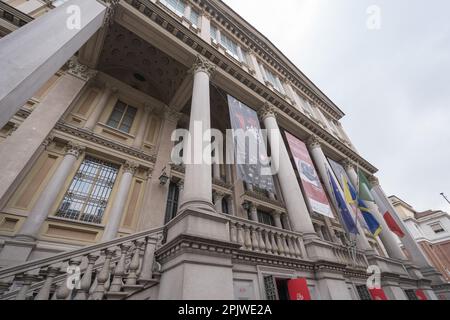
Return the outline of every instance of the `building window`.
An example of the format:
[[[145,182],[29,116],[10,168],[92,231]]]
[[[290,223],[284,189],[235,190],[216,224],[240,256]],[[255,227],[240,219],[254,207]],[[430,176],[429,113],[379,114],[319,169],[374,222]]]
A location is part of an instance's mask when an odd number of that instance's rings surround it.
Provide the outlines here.
[[[75,220],[100,224],[102,221],[103,215],[118,173],[119,166],[87,156],[82,163],[71,183],[57,212],[56,216],[65,218]]]
[[[225,197],[223,197],[222,200],[222,213],[226,214],[230,214],[229,202],[229,198]]]
[[[266,76],[266,81],[267,81],[279,92],[284,94],[284,88],[283,88],[279,79],[272,71],[267,68],[263,66],[262,66],[265,72]]]
[[[217,27],[213,25],[211,25],[211,27],[210,31],[213,42],[220,44],[226,49],[227,53],[231,55],[232,57],[241,62],[246,62],[245,57],[241,57],[239,53],[238,44],[228,36],[224,33],[219,31]]]
[[[445,230],[440,223],[435,223],[430,225],[431,229],[433,230],[435,234],[437,234],[445,232]]]
[[[138,110],[134,107],[130,106],[119,100],[116,104],[113,110],[107,123],[107,125],[111,127],[119,130],[126,133],[129,133]]]
[[[179,0],[161,0],[162,5],[163,4],[178,15],[181,16],[183,16],[185,12],[186,5],[183,1]]]
[[[419,300],[415,292],[415,290],[410,289],[406,289],[404,290],[406,297],[407,295],[408,300]]]
[[[264,212],[258,210],[258,221],[263,224],[271,226],[275,226],[275,223],[273,218],[271,214]]]
[[[188,18],[190,22],[191,22],[193,26],[198,27],[199,25],[200,18],[200,14],[196,11],[192,9],[189,17]]]
[[[356,287],[358,294],[360,298],[360,300],[372,300],[371,296],[368,290],[366,285],[356,285]]]
[[[179,188],[176,183],[172,182],[171,182],[169,186],[169,190],[168,195],[166,208],[165,223],[167,223],[176,217],[177,212],[178,210],[179,192]]]

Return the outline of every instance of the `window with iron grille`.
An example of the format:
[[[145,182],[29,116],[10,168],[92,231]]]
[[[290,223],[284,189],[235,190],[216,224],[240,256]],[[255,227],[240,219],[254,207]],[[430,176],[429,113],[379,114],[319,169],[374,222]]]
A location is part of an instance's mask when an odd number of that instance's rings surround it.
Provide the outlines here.
[[[260,223],[272,226],[275,226],[275,223],[273,218],[271,214],[261,211],[258,210],[258,219]]]
[[[176,217],[177,212],[178,210],[179,192],[179,188],[176,183],[172,182],[171,182],[169,186],[169,189],[167,201],[165,219],[165,223],[167,223]]]
[[[276,283],[274,277],[272,276],[264,276],[264,280],[263,278],[267,300],[278,300],[277,293]]]
[[[117,174],[120,166],[110,163],[88,156],[86,156],[71,183],[56,214],[56,216],[74,220],[100,224],[117,176]]]
[[[366,285],[357,285],[356,288],[359,296],[361,300],[372,300],[371,296],[368,290]]]
[[[409,289],[405,289],[404,291],[409,301],[410,300],[419,300],[415,292],[415,290]]]
[[[111,127],[119,130],[126,133],[129,133],[138,110],[134,107],[130,106],[119,100],[116,104],[113,110],[107,123],[107,125]]]

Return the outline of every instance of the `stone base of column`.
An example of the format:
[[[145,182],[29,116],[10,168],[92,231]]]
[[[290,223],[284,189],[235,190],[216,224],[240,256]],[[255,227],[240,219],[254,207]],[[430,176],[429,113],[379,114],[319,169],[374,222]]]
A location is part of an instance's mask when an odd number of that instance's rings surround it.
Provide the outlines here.
[[[215,207],[213,203],[202,199],[193,199],[195,200],[190,200],[185,202],[181,204],[179,209],[178,212],[178,216],[187,211],[190,212],[203,212],[209,214],[216,214],[217,212]]]
[[[353,300],[353,299],[348,288],[343,274],[344,270],[340,270],[333,268],[326,268],[326,266],[317,265],[318,271],[316,271],[316,279],[321,300]]]
[[[382,277],[381,286],[386,295],[387,299],[390,300],[408,300],[407,296],[406,295],[400,286],[397,280],[391,279],[383,279],[383,275]]]
[[[432,281],[432,285],[438,285],[446,283],[446,282],[443,277],[442,274],[433,267],[429,267],[427,268],[420,268],[420,271],[424,278],[425,278]]]
[[[168,224],[166,243],[156,253],[156,259],[161,265],[161,276],[158,299],[179,300],[234,300],[232,264],[232,253],[239,248],[239,244],[231,243],[228,225],[228,220],[216,214],[212,214],[200,211],[185,210]]]
[[[20,264],[27,261],[32,252],[35,248],[37,244],[35,241],[22,241],[15,239],[11,240],[6,240],[3,247],[0,252],[0,268],[16,265]]]

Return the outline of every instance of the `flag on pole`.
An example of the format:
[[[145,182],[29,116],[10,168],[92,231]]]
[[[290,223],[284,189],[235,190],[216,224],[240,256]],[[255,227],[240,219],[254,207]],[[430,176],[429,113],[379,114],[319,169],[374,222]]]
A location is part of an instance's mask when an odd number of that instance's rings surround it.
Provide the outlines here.
[[[370,191],[372,187],[365,175],[359,167],[358,170],[358,189],[359,199],[363,200],[364,201],[375,202],[373,197]]]
[[[377,191],[378,190],[373,190],[374,199],[381,212],[384,213],[383,217],[387,225],[391,231],[401,238],[402,238],[406,235],[402,229],[399,225],[395,220],[393,216],[393,213],[391,213],[389,206],[384,200],[385,198],[379,195]]]
[[[350,234],[359,234],[356,223],[348,209],[346,202],[338,187],[337,183],[327,167],[327,172],[328,176],[333,192],[339,211],[340,216],[345,229]]]
[[[346,193],[346,199],[349,204],[356,204],[357,202],[356,210],[359,209],[366,225],[368,230],[376,237],[382,230],[380,223],[377,220],[364,202],[364,201],[359,198],[352,184],[343,176],[344,190],[345,195]]]

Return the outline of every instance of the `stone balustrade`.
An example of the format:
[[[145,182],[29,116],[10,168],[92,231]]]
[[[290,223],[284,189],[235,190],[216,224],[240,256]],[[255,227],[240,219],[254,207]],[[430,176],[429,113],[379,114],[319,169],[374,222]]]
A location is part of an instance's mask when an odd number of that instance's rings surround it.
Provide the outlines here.
[[[302,259],[305,255],[305,251],[302,236],[300,233],[289,231],[247,220],[235,217],[229,217],[230,240],[241,245],[241,250],[245,250],[267,254],[297,259]]]
[[[339,245],[333,244],[333,252],[337,262],[344,264],[349,267],[356,268],[367,269],[369,264],[364,254],[358,250],[357,250]]]
[[[159,228],[106,242],[44,259],[28,262],[24,264],[0,270],[0,300],[116,300],[126,298],[134,292],[147,288],[158,283],[153,274],[154,258],[154,253],[162,238],[162,228]]]

